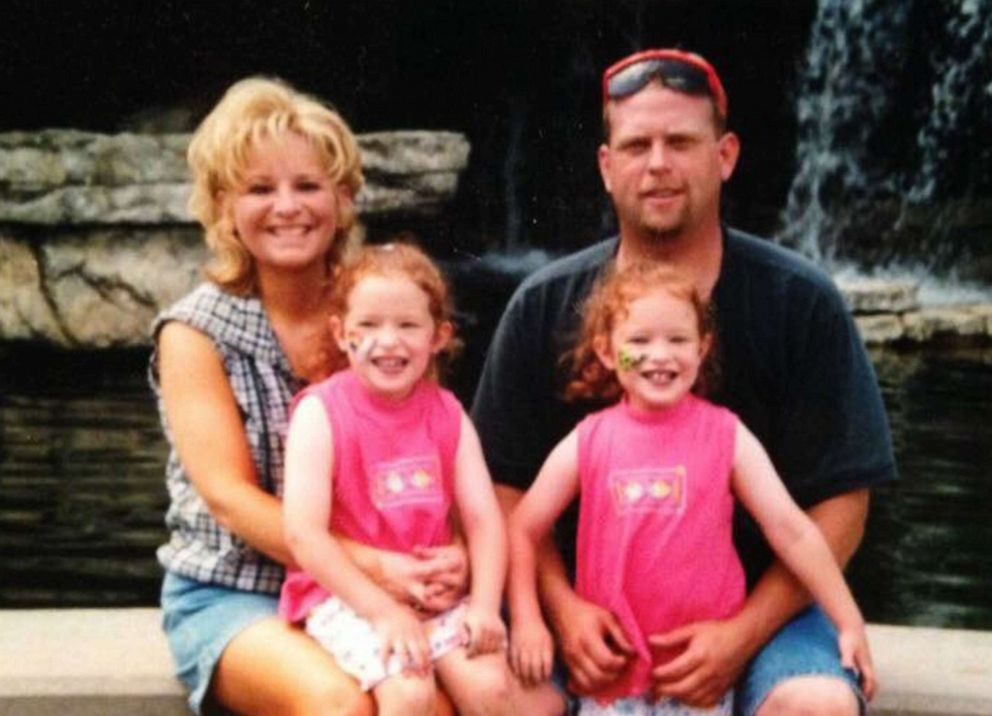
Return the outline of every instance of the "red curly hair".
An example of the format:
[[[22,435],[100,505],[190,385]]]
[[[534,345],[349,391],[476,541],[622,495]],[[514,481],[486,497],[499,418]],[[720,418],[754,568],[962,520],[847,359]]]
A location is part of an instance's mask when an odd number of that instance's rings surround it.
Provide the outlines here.
[[[671,267],[653,262],[640,262],[619,270],[612,264],[598,280],[583,307],[583,318],[576,346],[562,357],[562,361],[569,369],[571,377],[564,390],[564,398],[569,401],[590,400],[612,401],[619,398],[623,392],[614,372],[602,364],[595,350],[595,343],[605,341],[608,345],[614,329],[626,316],[631,302],[660,289],[691,304],[697,317],[697,328],[701,338],[710,337],[711,345],[701,367],[693,392],[703,396],[713,389],[718,378],[715,319],[711,304],[703,300],[690,282]]]
[[[353,290],[363,278],[370,276],[399,276],[409,279],[425,293],[428,299],[428,309],[436,327],[445,322],[451,324],[454,332],[453,312],[454,308],[451,293],[447,282],[439,268],[424,251],[414,244],[409,236],[401,235],[391,242],[380,244],[366,244],[347,255],[334,271],[330,296],[331,314],[343,321],[348,309],[348,300]],[[450,364],[460,351],[462,342],[453,335],[436,356],[427,374],[429,378],[436,380],[447,371]],[[339,349],[331,359],[331,371],[335,372],[348,367],[348,357]]]

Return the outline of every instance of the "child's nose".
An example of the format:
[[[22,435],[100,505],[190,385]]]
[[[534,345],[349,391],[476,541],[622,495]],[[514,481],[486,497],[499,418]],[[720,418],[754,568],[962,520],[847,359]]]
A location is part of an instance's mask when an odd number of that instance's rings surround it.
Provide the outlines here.
[[[391,346],[396,344],[398,337],[396,329],[388,325],[381,328],[377,337],[377,341],[381,345]]]
[[[656,342],[650,347],[648,352],[649,358],[658,361],[662,361],[669,357],[670,353],[670,346],[663,342]]]

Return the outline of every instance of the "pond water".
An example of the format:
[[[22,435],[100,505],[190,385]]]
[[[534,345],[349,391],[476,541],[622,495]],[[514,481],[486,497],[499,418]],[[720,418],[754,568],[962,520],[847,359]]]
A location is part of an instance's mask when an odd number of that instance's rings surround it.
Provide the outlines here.
[[[156,603],[160,573],[153,551],[164,538],[162,523],[166,499],[162,476],[165,448],[144,373],[147,356],[145,351],[72,353],[9,345],[0,350],[0,607],[147,605]],[[893,429],[902,481],[876,492],[865,542],[850,570],[851,581],[869,620],[890,623],[992,629],[992,426],[989,407],[992,394],[992,348],[945,348],[900,352],[884,351],[873,355]],[[463,394],[469,390],[481,353],[468,354],[455,384]]]

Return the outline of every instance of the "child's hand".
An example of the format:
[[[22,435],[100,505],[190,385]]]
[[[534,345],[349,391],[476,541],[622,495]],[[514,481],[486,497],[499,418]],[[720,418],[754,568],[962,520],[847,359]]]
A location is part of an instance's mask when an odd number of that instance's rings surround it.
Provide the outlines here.
[[[415,614],[407,607],[397,604],[379,616],[370,620],[381,640],[383,664],[387,666],[394,657],[400,661],[405,671],[425,675],[430,672],[431,660],[430,646],[421,623]]]
[[[550,678],[553,663],[554,645],[551,634],[542,620],[538,620],[519,623],[515,622],[511,630],[510,649],[510,662],[512,669],[525,686],[533,686]]]
[[[468,636],[467,653],[469,657],[497,651],[506,647],[506,630],[502,621],[497,613],[475,608],[469,605],[465,613],[464,623]]]
[[[838,643],[842,667],[849,669],[855,669],[860,674],[862,690],[866,698],[870,701],[876,693],[878,686],[872,659],[864,627],[862,624],[859,628],[843,629],[839,632]]]

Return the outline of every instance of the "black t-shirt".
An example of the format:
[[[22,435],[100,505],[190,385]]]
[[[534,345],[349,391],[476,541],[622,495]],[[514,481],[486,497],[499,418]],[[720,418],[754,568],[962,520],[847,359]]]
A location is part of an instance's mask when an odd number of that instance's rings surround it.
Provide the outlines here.
[[[875,376],[847,307],[829,277],[795,253],[734,229],[725,229],[722,268],[714,292],[720,384],[708,398],[733,410],[762,443],[794,499],[804,508],[841,493],[877,484],[896,477],[890,434]],[[567,403],[560,398],[567,376],[560,359],[575,342],[582,305],[598,275],[616,254],[616,237],[556,261],[530,275],[515,291],[493,336],[471,411],[495,481],[526,490],[552,448],[588,413],[603,406],[599,403]],[[756,525],[739,509],[734,538],[752,583],[767,566],[771,557]],[[570,563],[574,548],[574,509],[558,530],[561,546]]]

